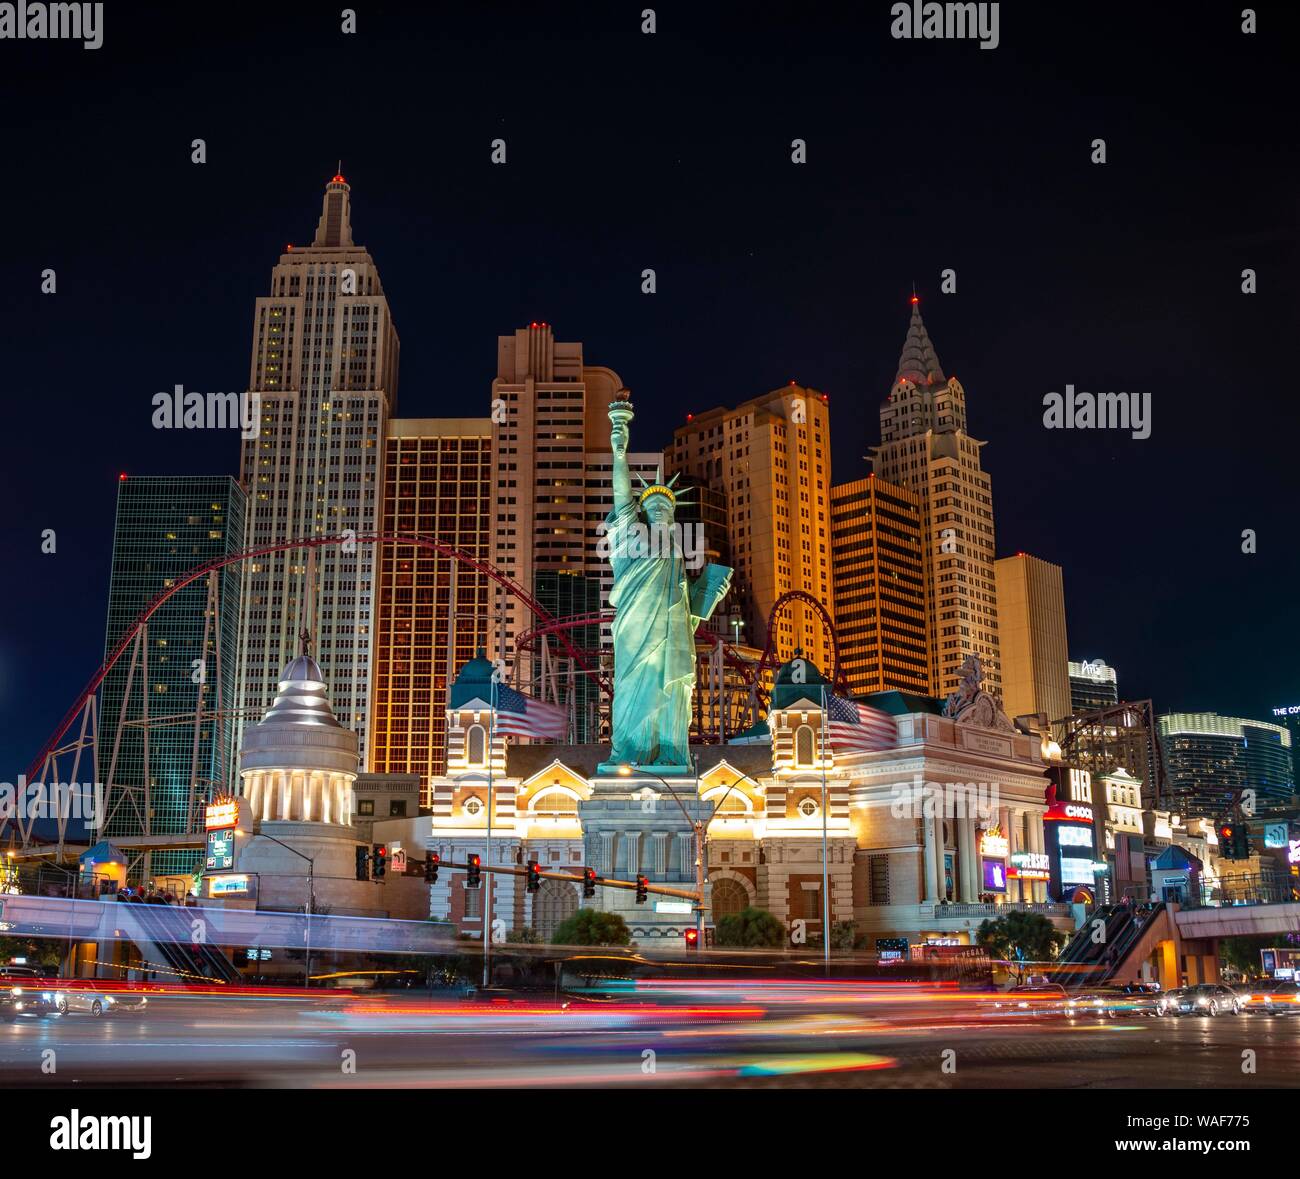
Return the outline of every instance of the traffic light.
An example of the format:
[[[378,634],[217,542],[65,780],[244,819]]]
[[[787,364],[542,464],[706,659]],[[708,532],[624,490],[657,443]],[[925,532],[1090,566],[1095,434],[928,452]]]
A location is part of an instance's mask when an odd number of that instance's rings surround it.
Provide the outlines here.
[[[373,877],[377,879],[381,878],[386,874],[387,858],[387,850],[385,845],[375,845],[373,856]]]
[[[648,894],[648,881],[646,876],[638,874],[636,877],[636,889],[635,900],[637,904],[643,903],[647,900]]]
[[[688,950],[698,949],[699,945],[699,931],[695,928],[689,928],[685,930],[685,945]]]
[[[357,846],[355,850],[355,872],[357,881],[366,881],[370,880],[369,869],[369,850],[364,846]]]
[[[440,863],[440,854],[433,852],[427,854],[425,862],[425,870],[424,874],[426,882],[432,884],[437,882]]]
[[[1236,833],[1236,859],[1248,859],[1251,854],[1249,830],[1245,823],[1238,823]]]
[[[533,893],[539,891],[541,880],[540,868],[538,862],[534,860],[530,860],[526,866],[526,888],[528,892]]]
[[[478,889],[481,885],[481,860],[479,854],[470,854],[467,858],[467,871],[465,883],[465,889]]]
[[[595,897],[596,889],[597,874],[594,868],[586,867],[583,871],[583,875],[582,894],[584,899],[589,899]]]
[[[1248,859],[1250,854],[1249,836],[1245,824],[1233,821],[1224,821],[1219,825],[1217,834],[1219,839],[1221,857],[1230,860]]]

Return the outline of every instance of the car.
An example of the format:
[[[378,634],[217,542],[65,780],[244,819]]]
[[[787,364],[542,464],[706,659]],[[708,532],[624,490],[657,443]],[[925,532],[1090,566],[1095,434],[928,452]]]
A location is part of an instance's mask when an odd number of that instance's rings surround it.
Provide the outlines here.
[[[1007,1014],[1059,1015],[1070,1013],[1070,997],[1064,987],[1058,984],[1035,984],[1017,986],[1003,993],[994,1003],[995,1009]]]
[[[1223,1013],[1240,1014],[1243,1004],[1240,996],[1223,984],[1197,984],[1169,991],[1158,1006],[1161,1015],[1176,1015],[1193,1014],[1213,1017]]]
[[[1250,1014],[1280,1016],[1300,1014],[1300,985],[1291,980],[1268,979],[1251,983],[1241,989],[1244,1010]]]
[[[10,1018],[26,1015],[45,1016],[55,1014],[56,1006],[47,988],[50,980],[40,971],[33,967],[9,965],[0,968],[0,1013]]]
[[[1099,988],[1079,993],[1070,1000],[1072,1014],[1092,1013],[1112,1017],[1124,1015],[1156,1016],[1161,992],[1157,985],[1144,983],[1131,983]]]
[[[60,1015],[67,1015],[74,1012],[85,1013],[97,1018],[105,1015],[144,1011],[147,1006],[147,996],[131,991],[110,993],[94,986],[70,986],[47,995]]]

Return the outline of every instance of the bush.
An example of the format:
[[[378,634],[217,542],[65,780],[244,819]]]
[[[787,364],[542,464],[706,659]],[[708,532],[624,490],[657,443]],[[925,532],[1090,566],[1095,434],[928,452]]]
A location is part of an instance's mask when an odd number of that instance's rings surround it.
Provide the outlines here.
[[[832,924],[830,942],[832,950],[853,951],[857,946],[858,937],[854,922],[850,921],[840,921]]]
[[[587,908],[583,908],[559,925],[552,939],[553,945],[612,946],[625,946],[631,943],[631,934],[621,915]]]
[[[749,907],[738,913],[726,915],[716,922],[715,944],[722,947],[769,948],[782,948],[787,942],[786,932],[780,921],[768,911]]]
[[[519,928],[512,929],[506,934],[506,944],[522,944],[533,945],[542,944],[542,939],[530,925]]]

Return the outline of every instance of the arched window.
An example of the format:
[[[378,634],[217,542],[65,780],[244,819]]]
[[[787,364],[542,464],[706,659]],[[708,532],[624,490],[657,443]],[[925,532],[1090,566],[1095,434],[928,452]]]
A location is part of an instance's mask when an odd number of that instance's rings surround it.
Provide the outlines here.
[[[468,729],[466,737],[467,763],[471,765],[483,765],[485,761],[486,735],[483,726],[475,724]]]
[[[715,807],[715,815],[744,816],[748,814],[749,810],[744,797],[739,791],[731,790],[724,795]]]
[[[710,902],[712,914],[715,922],[723,917],[738,913],[749,906],[749,895],[746,889],[737,879],[724,877],[712,881]]]
[[[578,811],[577,801],[569,794],[561,790],[550,789],[538,795],[530,809],[535,813],[541,815],[576,815]]]
[[[799,766],[811,766],[814,762],[814,736],[812,728],[807,725],[802,725],[796,730],[795,739],[795,763]]]

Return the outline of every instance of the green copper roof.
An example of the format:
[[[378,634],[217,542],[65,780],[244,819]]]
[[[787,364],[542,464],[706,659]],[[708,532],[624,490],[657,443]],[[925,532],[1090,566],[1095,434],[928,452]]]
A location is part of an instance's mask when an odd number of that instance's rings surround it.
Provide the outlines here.
[[[491,701],[491,687],[494,671],[494,665],[486,656],[485,652],[481,647],[475,657],[466,663],[452,684],[449,707],[457,708],[474,699]]]

